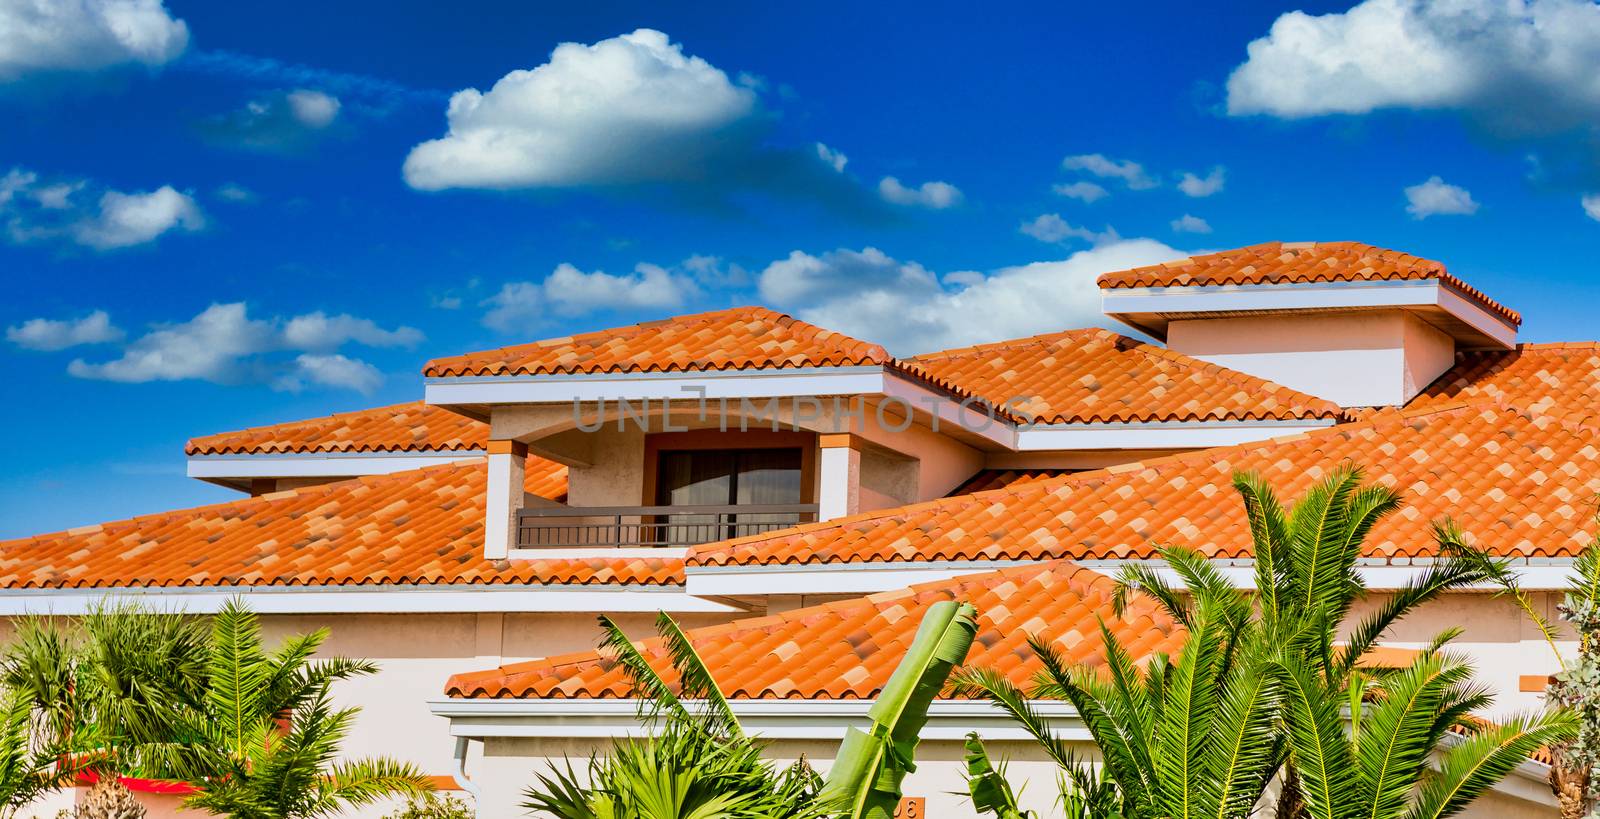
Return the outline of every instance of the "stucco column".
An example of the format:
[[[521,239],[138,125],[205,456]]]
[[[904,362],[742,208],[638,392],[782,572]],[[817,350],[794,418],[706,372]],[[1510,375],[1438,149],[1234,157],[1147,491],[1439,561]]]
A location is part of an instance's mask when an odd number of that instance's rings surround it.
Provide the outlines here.
[[[861,448],[859,437],[849,433],[818,435],[819,450],[817,489],[818,519],[824,521],[856,514],[859,510],[859,491]]]
[[[527,445],[519,441],[505,440],[489,440],[488,445],[487,467],[488,475],[485,502],[485,559],[505,559],[515,541],[516,515],[524,500]]]

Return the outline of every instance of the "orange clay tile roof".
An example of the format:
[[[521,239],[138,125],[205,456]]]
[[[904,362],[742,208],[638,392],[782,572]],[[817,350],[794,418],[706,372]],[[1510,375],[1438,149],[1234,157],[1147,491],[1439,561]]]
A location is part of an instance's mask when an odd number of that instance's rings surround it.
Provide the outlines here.
[[[1109,577],[1064,561],[972,575],[783,613],[690,630],[687,634],[728,696],[747,699],[862,699],[876,696],[915,635],[923,610],[934,602],[954,599],[973,603],[979,610],[980,630],[967,659],[968,665],[993,667],[1023,685],[1039,666],[1027,645],[1028,634],[1039,633],[1055,643],[1072,663],[1099,660],[1102,646],[1096,617],[1103,618],[1136,658],[1178,649],[1184,633],[1147,599],[1136,595],[1120,619],[1110,605],[1113,583]],[[456,675],[446,685],[448,696],[474,698],[625,698],[632,695],[627,679],[611,659],[593,651]],[[659,639],[640,644],[647,657],[671,681],[671,669]]]
[[[1335,419],[1343,416],[1338,405],[1270,382],[1095,327],[925,354],[906,360],[939,378],[961,385],[999,407],[1015,401],[1018,410],[1042,423],[1102,423],[1158,421]]]
[[[672,372],[893,364],[893,358],[879,345],[860,341],[765,308],[750,306],[676,317],[641,324],[433,360],[424,367],[425,377],[530,375],[632,372]]]
[[[453,412],[418,401],[192,438],[184,449],[188,455],[302,453],[331,452],[396,452],[482,450],[487,445],[488,425]]]
[[[1442,263],[1366,244],[1347,242],[1271,242],[1223,252],[1185,258],[1167,263],[1104,274],[1097,280],[1104,289],[1201,285],[1230,285],[1401,280],[1438,280],[1515,324],[1521,324],[1520,315],[1450,274]]]
[[[952,497],[1016,485],[1031,483],[1052,478],[1082,470],[1064,469],[983,469],[956,489],[948,493],[945,497]]]
[[[1292,499],[1342,461],[1366,467],[1368,478],[1401,490],[1407,506],[1378,524],[1367,540],[1368,557],[1396,560],[1433,553],[1428,523],[1440,515],[1452,515],[1478,543],[1504,556],[1572,557],[1589,541],[1592,500],[1600,489],[1600,433],[1556,418],[1485,404],[1375,413],[1366,420],[1262,442],[1205,450],[882,511],[690,549],[689,566],[1011,559],[1122,559],[1151,557],[1158,542],[1186,546],[1216,557],[1249,557],[1250,541],[1241,506],[1229,482],[1236,470],[1260,471],[1284,499]]]
[[[1474,351],[1458,353],[1455,366],[1438,378],[1407,406],[1422,408],[1462,402],[1491,402],[1514,407],[1532,413],[1551,416],[1592,429],[1600,430],[1600,342],[1549,344],[1524,344],[1511,351]]]
[[[48,588],[498,584],[682,584],[681,560],[624,558],[487,561],[482,556],[486,466],[480,459],[379,476],[370,476],[0,543],[0,589]],[[534,475],[525,488],[535,492],[551,479],[548,475]]]

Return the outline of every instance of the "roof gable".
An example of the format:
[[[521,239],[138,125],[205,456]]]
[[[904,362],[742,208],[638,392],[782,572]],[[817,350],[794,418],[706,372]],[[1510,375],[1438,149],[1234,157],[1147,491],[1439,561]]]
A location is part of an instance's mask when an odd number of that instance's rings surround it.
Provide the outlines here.
[[[1361,243],[1345,242],[1271,242],[1210,254],[1194,256],[1162,264],[1103,274],[1097,281],[1102,289],[1161,287],[1319,283],[1330,282],[1438,280],[1451,286],[1473,301],[1518,325],[1521,321],[1520,314],[1490,299],[1487,295],[1449,273],[1442,263],[1409,254]]]
[[[498,584],[681,584],[681,561],[664,558],[620,558],[490,561],[483,558],[485,467],[482,458],[429,468],[348,480],[189,509],[161,513],[0,543],[0,589],[52,588]],[[527,491],[565,493],[565,469],[545,461],[546,470],[529,469]]]
[[[1249,557],[1251,541],[1242,508],[1231,486],[1231,475],[1240,470],[1258,470],[1286,499],[1297,496],[1336,464],[1349,461],[1366,468],[1367,478],[1401,490],[1407,506],[1378,525],[1366,541],[1368,557],[1402,559],[1434,552],[1427,525],[1436,516],[1451,514],[1478,543],[1502,554],[1523,557],[1570,557],[1581,551],[1592,533],[1591,502],[1600,488],[1600,437],[1594,430],[1505,407],[1477,404],[1407,412],[1385,411],[1363,421],[1261,442],[1206,450],[871,513],[692,549],[689,566],[1015,559],[1139,559],[1154,556],[1157,543],[1189,547],[1218,558]]]
[[[919,355],[905,361],[941,379],[959,384],[999,407],[1025,397],[1016,407],[1040,423],[1114,423],[1163,421],[1272,420],[1340,418],[1343,412],[1336,404],[1261,379],[1098,328],[1087,328]]]
[[[488,437],[488,425],[446,409],[415,401],[310,419],[255,427],[192,438],[184,448],[187,455],[443,451],[483,450]]]
[[[1136,595],[1120,618],[1111,608],[1113,582],[1106,576],[1064,561],[973,575],[686,632],[728,697],[745,699],[867,699],[877,695],[912,641],[926,606],[945,599],[974,603],[979,613],[979,631],[967,659],[967,665],[994,667],[1022,685],[1039,666],[1026,641],[1035,633],[1054,643],[1071,663],[1097,661],[1103,656],[1098,621],[1103,619],[1136,659],[1180,648],[1184,633],[1147,598]],[[475,698],[625,698],[633,695],[623,670],[599,652],[591,651],[453,676],[445,687],[448,696]],[[664,648],[658,638],[640,644],[652,665],[675,683]]]
[[[424,367],[425,377],[537,375],[637,372],[679,372],[892,364],[893,358],[879,345],[864,342],[762,307],[749,306],[670,318],[623,327],[433,360]]]

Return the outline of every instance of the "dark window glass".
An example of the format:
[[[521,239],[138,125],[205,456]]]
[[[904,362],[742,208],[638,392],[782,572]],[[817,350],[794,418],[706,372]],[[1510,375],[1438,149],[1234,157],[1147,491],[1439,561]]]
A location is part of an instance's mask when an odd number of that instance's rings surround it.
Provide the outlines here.
[[[665,506],[732,506],[798,504],[801,500],[801,451],[797,449],[756,449],[752,450],[699,450],[665,451],[658,454],[657,504]],[[701,543],[778,528],[798,522],[792,514],[721,513],[696,515],[667,515],[661,540],[675,544]]]

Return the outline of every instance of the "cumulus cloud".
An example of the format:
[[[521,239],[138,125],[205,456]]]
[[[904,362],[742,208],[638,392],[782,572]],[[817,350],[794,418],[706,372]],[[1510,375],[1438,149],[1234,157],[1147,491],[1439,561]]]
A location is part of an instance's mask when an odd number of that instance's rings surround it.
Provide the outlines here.
[[[446,109],[447,133],[414,146],[403,163],[403,178],[414,189],[601,189],[621,193],[643,188],[664,188],[692,206],[738,210],[737,194],[749,192],[810,202],[851,217],[885,219],[889,210],[856,179],[842,172],[846,159],[841,153],[816,143],[776,144],[772,139],[778,115],[763,105],[761,80],[746,74],[731,76],[656,30],[643,29],[590,44],[562,43],[541,66],[509,72],[486,91],[471,87],[454,93]]]
[[[1581,205],[1586,215],[1592,219],[1600,222],[1600,194],[1585,195],[1581,199]]]
[[[1446,183],[1436,174],[1422,183],[1404,188],[1404,192],[1408,203],[1406,210],[1416,219],[1423,219],[1435,215],[1472,215],[1480,206],[1466,189]]]
[[[1053,190],[1056,194],[1081,201],[1087,204],[1092,203],[1107,196],[1108,192],[1103,186],[1089,181],[1079,181],[1071,183],[1058,183],[1053,186]]]
[[[1050,243],[1059,243],[1072,238],[1080,239],[1096,244],[1116,241],[1120,238],[1114,229],[1108,226],[1104,232],[1096,232],[1086,228],[1072,225],[1064,220],[1058,213],[1047,213],[1024,222],[1019,226],[1019,231],[1040,241]]]
[[[81,318],[64,320],[35,318],[7,328],[6,337],[8,341],[22,348],[38,351],[56,351],[76,346],[122,341],[125,332],[112,324],[108,313],[103,310],[96,310]]]
[[[815,146],[819,158],[836,172],[843,172],[848,162],[848,158],[845,154],[818,141]]]
[[[566,42],[556,47],[546,64],[505,74],[488,92],[470,88],[454,93],[447,109],[448,134],[415,146],[403,164],[406,182],[418,189],[560,187],[681,179],[705,167],[713,154],[742,139],[736,132],[759,112],[756,90],[734,83],[725,72],[698,57],[687,55],[661,31],[641,29],[590,45]]]
[[[1186,214],[1172,221],[1169,225],[1174,232],[1208,234],[1212,232],[1212,228],[1206,220],[1190,214]]]
[[[412,347],[423,339],[420,332],[406,326],[387,331],[367,320],[344,315],[330,317],[318,312],[289,318],[251,319],[245,303],[213,304],[187,322],[153,325],[151,330],[123,347],[119,356],[99,363],[76,358],[68,366],[69,374],[81,378],[127,383],[159,381],[200,380],[223,384],[266,383],[279,390],[299,390],[310,384],[369,392],[381,384],[381,374],[369,364],[333,351],[347,342],[377,347]]]
[[[1211,196],[1221,191],[1225,183],[1225,168],[1218,166],[1211,169],[1207,176],[1201,177],[1191,172],[1184,172],[1178,184],[1179,191],[1190,197],[1199,198]]]
[[[1600,87],[1594,67],[1600,63],[1600,7],[1589,0],[1458,0],[1449,3],[1414,0],[1366,0],[1345,12],[1322,15],[1294,11],[1279,16],[1265,36],[1248,44],[1247,58],[1227,80],[1227,109],[1234,115],[1263,114],[1289,118],[1334,114],[1360,114],[1383,108],[1455,110],[1474,123],[1501,134],[1548,134],[1575,128],[1591,128],[1600,118]]]
[[[1107,324],[1109,320],[1100,312],[1096,278],[1100,273],[1173,260],[1187,254],[1149,238],[1111,241],[1061,259],[983,272],[964,271],[939,277],[916,262],[900,261],[872,247],[859,251],[841,249],[817,255],[796,251],[766,267],[758,277],[762,296],[777,307],[793,311],[802,318],[845,333],[882,343],[898,356],[1076,327]]]
[[[716,261],[710,257],[692,257],[679,271],[645,263],[638,264],[631,274],[616,275],[600,271],[585,272],[568,263],[561,264],[542,282],[518,281],[504,284],[500,290],[481,304],[489,308],[483,318],[484,326],[505,333],[532,332],[544,325],[551,314],[573,316],[603,310],[671,309],[680,307],[701,292],[690,271],[696,269],[712,271]]]
[[[109,190],[101,196],[97,214],[76,223],[71,230],[74,240],[81,244],[101,250],[122,248],[148,243],[171,230],[196,231],[204,228],[205,220],[199,207],[192,197],[169,186],[164,186],[154,191],[143,193],[126,193]]]
[[[1062,167],[1067,170],[1086,172],[1096,177],[1119,180],[1131,190],[1142,190],[1156,187],[1159,183],[1147,173],[1141,164],[1130,160],[1115,160],[1098,153],[1068,156],[1062,160]]]
[[[303,150],[325,135],[338,118],[343,105],[339,99],[320,90],[298,89],[292,91],[271,93],[250,101],[241,109],[206,120],[200,124],[201,131],[213,141],[252,150],[290,152]]]
[[[15,167],[0,179],[0,223],[4,224],[6,239],[15,245],[45,241],[66,241],[104,251],[149,243],[169,232],[193,232],[205,227],[205,216],[192,196],[167,185],[152,191],[130,193],[96,187],[85,180],[42,181],[37,173]],[[98,197],[79,193],[91,188],[101,191]]]
[[[0,0],[0,82],[14,81],[38,73],[92,71],[132,63],[156,67],[178,58],[188,44],[188,28],[182,20],[173,19],[160,0]]]
[[[879,192],[884,200],[895,204],[922,207],[932,209],[946,209],[961,203],[963,197],[962,192],[955,186],[942,181],[933,181],[925,182],[916,187],[907,187],[895,177],[886,175],[879,183]]]

